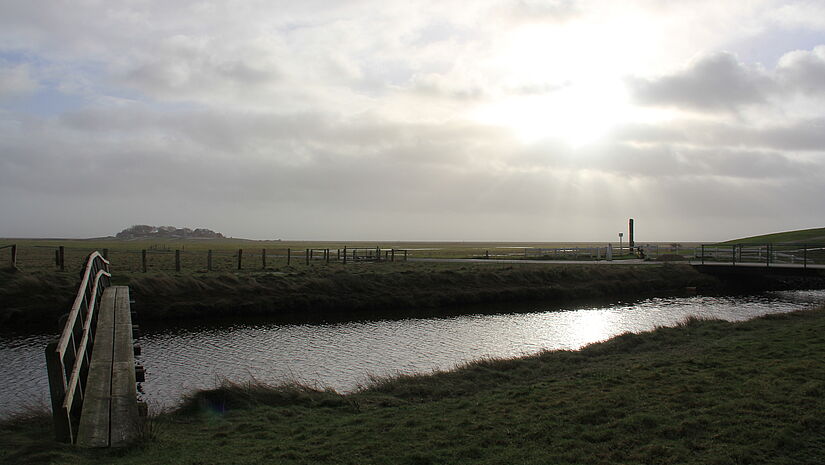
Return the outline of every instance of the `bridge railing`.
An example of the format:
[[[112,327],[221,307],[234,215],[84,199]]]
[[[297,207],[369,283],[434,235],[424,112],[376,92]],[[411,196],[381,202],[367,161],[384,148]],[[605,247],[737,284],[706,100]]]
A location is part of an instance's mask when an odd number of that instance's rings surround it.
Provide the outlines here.
[[[46,358],[56,439],[63,442],[75,442],[84,398],[84,391],[88,374],[101,296],[104,289],[110,285],[109,263],[99,252],[93,252],[88,256],[78,292],[62,329],[59,339],[46,346]]]
[[[694,263],[705,264],[723,263],[732,265],[765,266],[789,266],[805,268],[812,265],[825,265],[825,243],[798,244],[794,243],[765,243],[761,244],[703,244],[697,250],[694,259]]]

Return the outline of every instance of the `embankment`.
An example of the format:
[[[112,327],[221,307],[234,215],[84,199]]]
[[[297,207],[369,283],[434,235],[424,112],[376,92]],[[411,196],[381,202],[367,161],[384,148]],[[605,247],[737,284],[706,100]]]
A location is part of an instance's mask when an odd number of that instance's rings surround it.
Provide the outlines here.
[[[701,293],[748,292],[795,287],[805,285],[824,286],[825,282],[822,278],[804,283],[786,278],[772,278],[765,280],[721,278],[699,273],[689,266],[672,264],[612,266],[590,265],[512,265],[410,264],[339,266],[295,269],[285,268],[272,272],[180,274],[129,274],[113,277],[115,283],[130,285],[134,308],[144,320],[221,318],[248,316],[280,317],[293,320],[324,318],[407,315],[413,310],[437,313],[440,309],[469,304],[532,300],[560,303],[581,299],[605,299],[675,294],[693,286]],[[0,325],[6,328],[38,327],[52,329],[58,317],[67,311],[76,291],[77,277],[70,273],[28,273],[7,271],[0,274]]]

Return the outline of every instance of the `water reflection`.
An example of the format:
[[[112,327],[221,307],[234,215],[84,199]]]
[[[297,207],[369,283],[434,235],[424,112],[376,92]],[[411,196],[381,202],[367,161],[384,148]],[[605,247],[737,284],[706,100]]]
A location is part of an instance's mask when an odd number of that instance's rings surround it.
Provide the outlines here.
[[[320,324],[280,324],[266,323],[166,328],[142,325],[143,356],[138,357],[147,368],[147,381],[142,384],[143,398],[156,408],[174,405],[184,393],[194,389],[211,387],[222,378],[240,381],[253,379],[270,383],[293,381],[347,392],[368,381],[370,376],[385,376],[400,373],[419,373],[451,368],[466,361],[487,357],[509,357],[556,349],[574,349],[624,333],[650,330],[658,326],[672,326],[691,316],[739,321],[770,313],[786,312],[816,306],[825,301],[825,291],[790,291],[757,296],[733,297],[656,298],[630,303],[562,311],[545,311],[535,304],[510,308],[524,313],[477,314],[439,318],[417,318]],[[46,402],[48,389],[43,359],[43,349],[47,341],[46,336],[31,336],[23,338],[0,337],[0,356],[7,363],[0,368],[0,414],[8,413],[21,402]]]

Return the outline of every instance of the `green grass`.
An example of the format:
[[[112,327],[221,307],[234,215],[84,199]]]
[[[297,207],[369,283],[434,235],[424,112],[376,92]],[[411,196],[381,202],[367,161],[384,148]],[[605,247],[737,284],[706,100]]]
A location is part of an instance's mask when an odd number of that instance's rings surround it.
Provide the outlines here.
[[[798,230],[768,234],[732,240],[720,243],[721,244],[755,244],[778,243],[794,243],[798,244],[809,243],[825,243],[825,228],[814,228],[812,229]]]
[[[149,439],[127,450],[80,450],[43,440],[51,433],[42,417],[0,425],[0,460],[6,463],[235,464],[279,463],[410,464],[501,464],[524,463],[577,464],[814,464],[825,462],[825,308],[737,323],[691,320],[680,326],[637,335],[630,334],[574,352],[564,351],[511,360],[482,360],[449,372],[376,380],[363,390],[349,395],[297,386],[224,385],[214,390],[194,393],[179,410],[153,417]]]

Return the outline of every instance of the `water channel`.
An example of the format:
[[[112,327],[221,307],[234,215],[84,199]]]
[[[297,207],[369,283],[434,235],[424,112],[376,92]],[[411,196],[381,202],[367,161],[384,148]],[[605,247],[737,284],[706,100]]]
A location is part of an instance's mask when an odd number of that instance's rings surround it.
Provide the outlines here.
[[[749,296],[723,297],[708,296],[653,298],[632,302],[548,310],[550,306],[534,303],[511,304],[491,314],[489,307],[469,308],[462,316],[379,320],[316,324],[252,323],[235,323],[165,326],[141,325],[143,354],[138,359],[147,369],[146,382],[140,384],[141,396],[154,411],[174,406],[187,391],[213,387],[222,379],[237,381],[255,380],[267,383],[292,381],[349,392],[368,382],[370,376],[389,376],[399,373],[422,373],[453,368],[461,363],[486,357],[510,357],[557,349],[574,349],[627,332],[649,331],[658,326],[672,326],[691,316],[739,321],[771,313],[781,313],[815,307],[825,303],[825,291],[781,291]],[[43,351],[51,335],[5,335],[0,339],[0,419],[25,408],[49,405],[48,388]]]

